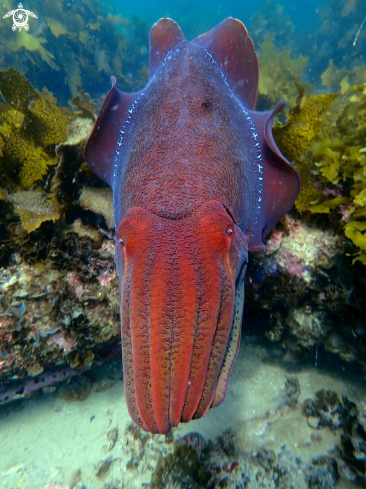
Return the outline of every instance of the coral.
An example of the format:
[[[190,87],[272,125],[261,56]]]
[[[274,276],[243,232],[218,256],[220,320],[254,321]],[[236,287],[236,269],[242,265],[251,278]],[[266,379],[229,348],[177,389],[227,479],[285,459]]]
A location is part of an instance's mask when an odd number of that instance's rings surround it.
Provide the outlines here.
[[[259,83],[258,89],[259,93],[257,104],[257,109],[270,108],[281,98],[285,98],[290,107],[294,105],[298,96],[298,90],[294,80],[300,81],[302,72],[308,62],[308,58],[301,55],[295,59],[292,58],[289,50],[285,48],[279,53],[276,52],[275,46],[270,36],[268,34],[262,44],[260,44],[261,52],[258,57],[260,70]]]

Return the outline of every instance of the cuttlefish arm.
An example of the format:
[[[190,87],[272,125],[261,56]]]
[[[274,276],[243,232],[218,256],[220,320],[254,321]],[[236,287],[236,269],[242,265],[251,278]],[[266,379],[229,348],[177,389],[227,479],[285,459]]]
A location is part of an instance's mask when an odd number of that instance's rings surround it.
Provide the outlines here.
[[[168,220],[152,214],[140,207],[129,210],[116,232],[124,276],[122,284],[122,340],[126,397],[130,413],[135,422],[151,432],[164,433],[181,421],[185,422],[204,414],[212,403],[231,330],[227,325],[233,322],[237,278],[242,289],[241,266],[247,259],[247,240],[219,202],[208,202],[184,220]],[[240,332],[240,324],[237,320],[236,329]],[[241,319],[241,309],[237,315]]]
[[[242,22],[229,18],[210,31],[188,43],[178,25],[170,19],[161,19],[150,31],[150,71],[148,85],[139,92],[129,95],[118,90],[114,80],[86,146],[85,157],[91,169],[113,189],[116,230],[116,262],[121,282],[121,325],[125,395],[130,415],[138,426],[153,433],[166,433],[179,423],[203,416],[209,408],[219,405],[225,397],[232,367],[238,353],[244,301],[244,279],[249,251],[264,250],[263,240],[273,226],[292,206],[301,186],[297,173],[277,148],[272,136],[272,121],[283,105],[282,100],[273,111],[261,113],[253,110],[258,88],[258,63],[252,42]]]

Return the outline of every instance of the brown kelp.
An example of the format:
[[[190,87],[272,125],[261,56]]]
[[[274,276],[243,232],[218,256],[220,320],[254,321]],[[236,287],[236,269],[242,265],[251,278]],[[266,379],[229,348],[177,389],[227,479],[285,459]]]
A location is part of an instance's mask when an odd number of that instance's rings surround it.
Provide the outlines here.
[[[296,203],[297,210],[318,213],[329,213],[333,208],[341,212],[340,218],[346,235],[359,249],[356,259],[366,264],[366,238],[363,233],[366,229],[365,219],[366,191],[366,143],[365,139],[366,119],[366,85],[350,85],[345,77],[341,84],[343,94],[319,94],[300,97],[297,105],[288,112],[288,124],[275,128],[275,137],[282,150],[294,163],[302,177],[302,189]]]

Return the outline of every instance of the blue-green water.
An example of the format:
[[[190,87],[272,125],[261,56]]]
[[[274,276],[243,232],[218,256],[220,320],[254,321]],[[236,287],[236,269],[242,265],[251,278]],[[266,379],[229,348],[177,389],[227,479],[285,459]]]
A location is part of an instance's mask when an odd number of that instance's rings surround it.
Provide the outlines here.
[[[225,18],[230,16],[239,19],[245,23],[249,22],[252,16],[257,12],[262,9],[267,0],[252,1],[254,0],[244,2],[240,0],[202,2],[193,0],[181,2],[172,2],[168,0],[160,1],[150,1],[138,0],[133,2],[127,2],[111,1],[110,4],[114,6],[117,12],[126,17],[131,18],[135,15],[143,18],[151,23],[155,22],[162,17],[170,17],[181,25],[183,29],[188,28],[193,35],[198,35],[200,34],[194,24],[198,23],[208,29],[214,26]],[[316,31],[319,22],[318,9],[320,2],[313,0],[305,2],[300,0],[280,2],[272,2],[281,6],[286,14],[290,17],[295,26],[302,31]],[[272,22],[269,17],[268,22]]]

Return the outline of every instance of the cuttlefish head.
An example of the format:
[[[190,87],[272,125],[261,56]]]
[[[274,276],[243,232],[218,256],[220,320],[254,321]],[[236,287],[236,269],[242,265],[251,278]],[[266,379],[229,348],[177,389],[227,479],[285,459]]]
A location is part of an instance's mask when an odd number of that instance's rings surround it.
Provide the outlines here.
[[[130,415],[137,425],[152,433],[167,433],[180,422],[186,422],[204,415],[210,407],[219,405],[225,398],[230,372],[238,352],[244,295],[244,278],[247,260],[247,240],[223,205],[215,200],[203,204],[189,215],[180,219],[166,219],[139,207],[132,208],[125,215],[116,231],[116,256],[121,272],[121,312],[123,361],[125,393]]]

